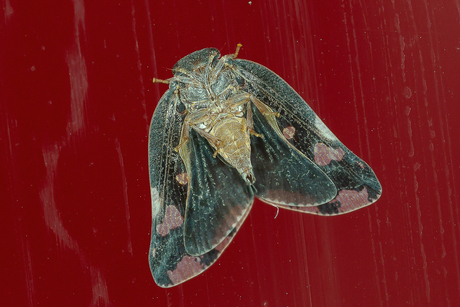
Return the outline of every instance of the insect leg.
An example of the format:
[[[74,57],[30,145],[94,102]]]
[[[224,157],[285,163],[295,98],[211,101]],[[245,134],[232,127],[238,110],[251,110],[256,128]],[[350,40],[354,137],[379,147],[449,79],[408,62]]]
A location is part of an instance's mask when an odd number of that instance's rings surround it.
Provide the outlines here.
[[[183,145],[188,141],[189,137],[189,129],[190,125],[192,127],[200,133],[194,125],[198,124],[196,123],[201,123],[207,116],[207,111],[200,111],[193,113],[189,113],[188,110],[185,110],[184,114],[188,114],[185,117],[183,124],[181,135],[181,137],[179,145],[174,148],[177,152],[182,145]],[[175,92],[178,92],[177,88]]]
[[[203,137],[208,140],[211,144],[213,146],[217,149],[216,150],[213,155],[213,156],[215,159],[220,150],[220,145],[221,141],[217,138],[211,134],[203,130],[192,126],[192,128],[196,131]]]
[[[179,150],[189,139],[189,129],[188,131],[189,125],[189,121],[190,121],[188,116],[186,116],[186,117],[183,124],[181,135],[179,143],[174,149],[177,152],[179,152]]]
[[[164,80],[155,78],[154,77],[152,81],[154,82],[152,83],[160,83],[169,84],[174,78],[175,77]]]
[[[280,135],[282,135],[282,134],[279,128],[276,118],[280,116],[280,113],[276,112],[275,112],[268,106],[262,102],[252,95],[250,95],[250,102],[254,103],[254,104],[261,113],[267,120],[270,126]]]
[[[238,43],[236,49],[235,53],[232,55],[233,60],[234,59],[237,58],[240,48],[241,50],[242,44]]]
[[[253,115],[251,105],[251,100],[249,99],[247,103],[247,127],[250,134],[255,136],[258,137],[263,138],[263,135],[256,133],[256,132],[253,127],[254,124],[253,119]]]
[[[271,108],[266,105],[255,97],[251,95],[250,97],[250,101],[257,107],[262,114],[263,115],[267,117],[268,116],[273,116],[280,117],[280,113],[272,111]]]

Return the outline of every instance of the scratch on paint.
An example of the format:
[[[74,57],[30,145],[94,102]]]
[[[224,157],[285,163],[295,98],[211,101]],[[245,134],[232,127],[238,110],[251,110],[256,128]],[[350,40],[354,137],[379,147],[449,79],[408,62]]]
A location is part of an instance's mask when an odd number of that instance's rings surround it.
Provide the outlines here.
[[[410,149],[408,155],[409,157],[413,157],[415,153],[413,140],[412,135],[413,137],[412,129],[412,125],[411,121],[409,117],[411,109],[411,108],[407,106],[406,109],[405,113],[407,117],[408,133],[410,144]]]
[[[67,52],[66,61],[69,69],[69,73],[71,97],[71,120],[69,121],[67,130],[69,135],[73,133],[80,133],[84,126],[84,122],[86,110],[86,99],[88,87],[87,69],[84,56],[82,53],[80,41],[80,28],[85,34],[85,27],[84,23],[85,15],[84,5],[82,1],[73,0],[75,19],[74,24],[74,43]]]
[[[80,30],[85,34],[85,28],[84,21],[85,17],[84,2],[80,0],[73,1],[75,19],[74,20],[74,43],[67,52],[66,59],[69,71],[71,115],[68,120],[67,129],[68,136],[67,140],[58,141],[53,145],[42,148],[46,173],[44,180],[39,193],[44,213],[45,223],[52,231],[56,237],[58,244],[75,251],[79,256],[82,271],[88,270],[91,278],[92,296],[93,305],[108,305],[110,301],[109,298],[107,284],[104,276],[100,269],[91,264],[78,244],[65,227],[59,211],[56,206],[54,188],[60,152],[62,147],[68,144],[73,144],[74,138],[83,132],[86,115],[86,104],[88,85],[86,64],[84,56],[82,53],[80,42]]]
[[[417,166],[418,165],[414,165],[414,189],[415,201],[417,212],[417,220],[419,228],[419,232],[420,246],[423,264],[423,271],[425,282],[425,289],[427,300],[429,303],[430,301],[430,284],[427,269],[428,269],[427,258],[423,242],[423,226],[421,220],[422,213],[421,210],[420,204],[420,200],[418,196],[418,183],[416,174]]]
[[[135,42],[135,47],[137,58],[137,67],[139,74],[140,89],[140,93],[142,97],[141,100],[141,104],[143,108],[144,114],[143,113],[143,118],[146,123],[148,123],[147,109],[145,95],[145,88],[144,81],[142,73],[142,63],[140,59],[140,54],[138,37],[136,27],[136,19],[135,15],[136,11],[132,0],[131,3],[131,7],[132,29]],[[148,125],[147,127],[147,132],[148,130]]]
[[[4,12],[5,20],[8,22],[10,18],[14,12],[14,11],[9,0],[5,0],[4,5]]]
[[[54,146],[50,146],[42,149],[46,171],[46,175],[42,186],[39,193],[43,209],[45,222],[55,235],[59,245],[69,248],[79,255],[81,263],[82,270],[89,270],[92,282],[93,301],[98,302],[100,297],[105,303],[109,303],[107,285],[99,269],[90,264],[84,255],[84,253],[76,241],[72,238],[70,234],[64,226],[60,213],[56,206],[54,195],[55,177],[57,172],[60,148],[61,146],[56,143]]]
[[[426,0],[423,0],[424,5],[427,18],[428,34],[431,50],[431,59],[433,70],[434,87],[436,99],[440,107],[436,108],[438,112],[440,135],[442,140],[453,140],[450,136],[448,117],[441,114],[448,114],[445,109],[447,103],[444,95],[443,74],[438,74],[442,69],[439,63],[440,54],[438,46],[439,38],[437,37],[436,20],[433,16],[434,12],[432,6],[429,11],[429,6]],[[456,196],[455,190],[458,185],[454,184],[451,186],[450,182],[455,182],[453,166],[457,164],[453,162],[452,156],[451,141],[441,143],[444,161],[440,164],[445,165],[445,182],[447,191],[448,201],[447,200],[450,216],[454,216],[452,207],[456,207],[456,198],[452,198],[452,189]],[[436,167],[436,160],[434,154],[434,149],[433,140],[430,139],[430,151],[432,166],[433,178],[435,182],[435,192],[437,203],[437,209],[439,225],[440,240],[443,259],[446,254],[444,242],[444,231],[441,205],[442,203],[440,193],[438,177],[438,171]],[[453,255],[455,260],[457,277],[457,287],[460,287],[460,273],[459,260],[456,236],[453,236]],[[430,122],[433,120],[428,115],[428,110],[426,109],[431,138],[435,138],[435,134],[431,127]],[[453,232],[455,232],[455,223],[451,223]],[[457,10],[459,7],[459,2],[456,0]],[[428,106],[428,101],[426,101],[425,106]],[[426,88],[426,80],[424,84]]]
[[[122,186],[123,196],[125,207],[125,213],[126,223],[128,238],[127,245],[127,249],[131,256],[132,255],[133,255],[131,235],[130,218],[130,210],[128,198],[128,191],[127,182],[124,165],[123,156],[121,152],[121,146],[119,141],[117,137],[115,140],[115,145],[118,156],[121,174],[122,180]]]
[[[395,13],[394,24],[397,32],[399,36],[400,51],[401,61],[400,67],[401,67],[402,74],[402,78],[404,83],[406,82],[405,65],[406,56],[405,55],[405,45],[406,47],[404,36],[402,35],[402,31],[401,31],[399,14]]]
[[[21,247],[23,251],[24,258],[24,269],[26,280],[26,286],[28,305],[30,306],[34,306],[36,305],[34,300],[35,296],[36,288],[35,290],[34,274],[32,256],[31,258],[30,249],[29,238],[26,236],[20,236],[24,239],[21,240]]]

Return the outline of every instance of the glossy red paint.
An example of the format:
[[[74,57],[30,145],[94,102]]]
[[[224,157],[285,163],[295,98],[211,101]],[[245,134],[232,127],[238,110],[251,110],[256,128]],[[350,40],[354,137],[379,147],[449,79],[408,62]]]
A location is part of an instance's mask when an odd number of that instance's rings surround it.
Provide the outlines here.
[[[224,1],[31,1],[27,2],[3,1],[0,37],[0,69],[1,207],[2,281],[0,285],[1,306],[460,306],[459,220],[458,155],[460,148],[459,96],[460,12],[455,1]],[[218,47],[225,54],[233,52],[238,42],[244,45],[238,56],[265,65],[286,80],[304,97],[335,135],[374,169],[383,187],[383,195],[376,204],[343,216],[330,218],[279,210],[258,201],[234,240],[215,265],[199,276],[175,288],[163,289],[155,286],[147,262],[151,225],[150,195],[148,177],[147,144],[149,121],[158,100],[168,86],[151,82],[153,77],[164,79],[172,76],[170,69],[181,57],[201,48]]]

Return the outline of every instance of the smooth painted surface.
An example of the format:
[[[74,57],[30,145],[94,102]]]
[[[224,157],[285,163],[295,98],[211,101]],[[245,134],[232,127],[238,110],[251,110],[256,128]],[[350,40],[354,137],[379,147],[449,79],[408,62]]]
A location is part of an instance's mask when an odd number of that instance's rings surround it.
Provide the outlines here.
[[[3,1],[0,22],[0,130],[1,262],[0,302],[6,306],[460,306],[459,161],[460,139],[459,106],[460,6],[458,1],[114,1]],[[383,195],[375,205],[340,217],[327,218],[285,211],[257,202],[236,238],[216,264],[202,275],[168,291],[155,286],[147,262],[151,217],[147,154],[147,136],[150,117],[167,85],[151,83],[152,77],[167,79],[175,62],[192,51],[213,46],[225,54],[234,52],[237,43],[244,44],[239,56],[265,65],[285,79],[302,95],[336,136],[373,168],[383,187]]]

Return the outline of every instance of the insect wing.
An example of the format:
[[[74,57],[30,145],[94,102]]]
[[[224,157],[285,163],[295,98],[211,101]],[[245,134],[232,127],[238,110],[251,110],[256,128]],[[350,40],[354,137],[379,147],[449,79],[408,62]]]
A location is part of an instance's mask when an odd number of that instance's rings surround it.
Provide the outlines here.
[[[347,213],[371,204],[381,196],[381,186],[372,169],[362,160],[345,147],[324,124],[306,103],[286,82],[273,72],[262,65],[246,60],[237,59],[232,61],[235,73],[244,80],[244,90],[251,94],[274,111],[280,113],[280,117],[269,123],[280,139],[299,150],[307,158],[316,164],[319,168],[335,185],[337,192],[333,199],[318,206],[298,206],[294,204],[289,204],[289,196],[284,203],[264,196],[271,192],[263,191],[265,195],[256,195],[268,203],[298,211],[317,214],[328,215]],[[315,187],[322,189],[319,183],[311,182]],[[285,173],[279,172],[277,177],[283,177]]]
[[[252,145],[251,158],[256,181],[254,185],[257,191],[257,196],[263,200],[276,205],[315,206],[328,202],[336,196],[337,192],[335,185],[330,179],[316,164],[311,161],[302,153],[280,137],[268,122],[266,117],[253,104],[252,109],[253,113],[254,129],[259,133],[263,135],[263,138],[252,136],[251,141]]]
[[[184,243],[184,220],[186,209],[188,182],[186,168],[178,153],[174,152],[174,148],[179,142],[183,118],[176,110],[176,98],[172,90],[168,90],[161,99],[152,118],[149,136],[149,168],[152,204],[152,230],[149,257],[149,263],[155,282],[162,287],[170,287],[181,283],[201,273],[214,263],[228,245],[250,210],[250,205],[246,211],[246,215],[242,216],[232,232],[228,234],[220,244],[209,251],[199,256],[192,256],[186,250]]]
[[[245,184],[243,179],[236,169],[227,165],[218,157],[213,157],[213,151],[207,140],[198,134],[195,130],[191,129],[188,142],[181,147],[181,154],[188,165],[187,170],[190,175],[190,182],[185,217],[185,245],[187,253],[194,255],[200,255],[214,248],[224,240],[233,231],[236,226],[247,214],[254,199],[253,188]]]

